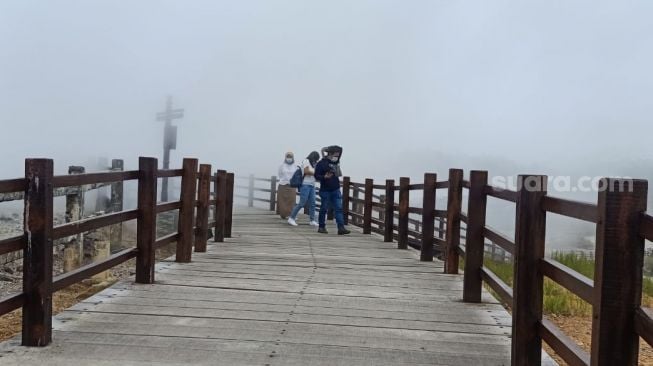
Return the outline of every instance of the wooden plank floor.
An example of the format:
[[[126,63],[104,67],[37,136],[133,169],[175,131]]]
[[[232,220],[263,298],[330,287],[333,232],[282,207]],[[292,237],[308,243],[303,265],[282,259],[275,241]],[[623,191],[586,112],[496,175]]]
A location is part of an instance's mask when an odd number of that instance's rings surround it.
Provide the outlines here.
[[[508,365],[510,350],[510,315],[486,293],[483,304],[462,304],[462,276],[442,274],[442,263],[419,263],[416,251],[395,249],[397,243],[383,243],[380,237],[364,235],[357,231],[346,237],[335,235],[335,229],[328,235],[318,234],[306,224],[294,229],[267,211],[240,208],[234,218],[234,236],[225,243],[210,244],[208,253],[194,254],[192,264],[181,264],[165,261],[158,264],[155,285],[134,285],[133,280],[121,282],[59,314],[54,320],[54,341],[51,346],[39,349],[19,347],[16,339],[0,345],[0,364],[5,365],[262,365]]]

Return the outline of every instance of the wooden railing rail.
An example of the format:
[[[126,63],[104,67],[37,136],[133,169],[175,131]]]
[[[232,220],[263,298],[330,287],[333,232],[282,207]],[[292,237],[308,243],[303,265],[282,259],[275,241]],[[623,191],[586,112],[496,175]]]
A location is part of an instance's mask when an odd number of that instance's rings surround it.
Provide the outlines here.
[[[176,262],[190,262],[193,245],[196,251],[205,251],[209,224],[209,204],[215,201],[216,209],[224,214],[212,224],[221,227],[225,237],[231,236],[231,221],[233,205],[233,174],[219,170],[218,189],[214,199],[210,200],[211,168],[209,164],[198,167],[197,159],[184,159],[183,168],[175,170],[158,170],[156,158],[139,158],[139,170],[127,171],[118,171],[60,176],[53,176],[53,161],[49,159],[27,159],[25,163],[25,178],[0,180],[0,193],[23,191],[25,199],[25,213],[24,234],[0,240],[0,254],[23,250],[23,292],[0,298],[0,316],[22,307],[22,344],[26,346],[44,346],[50,344],[52,337],[52,293],[108,270],[131,259],[136,259],[136,283],[154,283],[154,253],[157,248],[177,242]],[[138,180],[138,196],[137,209],[114,212],[105,215],[83,219],[53,227],[53,193],[56,188]],[[137,219],[137,246],[119,251],[106,258],[53,277],[53,241],[88,231],[113,225]],[[181,192],[179,201],[157,203],[157,179],[163,177],[181,177]],[[179,224],[177,232],[156,239],[156,214],[179,209]]]
[[[413,183],[406,177],[377,184],[371,178],[359,183],[343,176],[343,210],[348,223],[362,227],[364,233],[379,233],[387,243],[396,240],[398,249],[414,248],[420,251],[420,259],[428,261],[437,256],[444,260],[446,273],[458,273],[459,257],[465,258],[463,300],[467,302],[480,302],[484,282],[513,311],[512,365],[536,365],[541,363],[542,341],[546,342],[559,356],[571,365],[636,365],[639,336],[651,344],[653,340],[653,320],[648,310],[640,307],[642,279],[643,240],[653,240],[653,217],[644,213],[646,206],[646,182],[636,180],[627,182],[605,179],[602,184],[609,187],[631,184],[633,189],[627,192],[600,191],[597,205],[549,196],[546,189],[547,176],[519,176],[517,190],[499,188],[489,185],[487,171],[471,171],[469,179],[464,180],[462,170],[450,169],[448,180],[438,181],[435,174],[425,174],[423,183]],[[591,279],[554,260],[544,257],[545,229],[547,212],[597,224],[597,237],[595,278]],[[594,312],[591,353],[583,350],[543,315],[543,283],[545,276],[592,305]],[[485,223],[488,197],[515,203],[516,218],[514,239],[507,236]],[[511,287],[482,263],[489,242],[513,257],[515,276]],[[447,209],[437,209],[435,196],[438,189],[447,189]],[[410,191],[421,191],[422,207],[410,206]],[[271,194],[266,202],[273,202],[272,188],[258,188],[251,185],[244,188]],[[467,211],[462,210],[462,198],[466,194],[468,202]],[[249,191],[245,198],[253,197]],[[274,180],[259,179],[270,183]]]

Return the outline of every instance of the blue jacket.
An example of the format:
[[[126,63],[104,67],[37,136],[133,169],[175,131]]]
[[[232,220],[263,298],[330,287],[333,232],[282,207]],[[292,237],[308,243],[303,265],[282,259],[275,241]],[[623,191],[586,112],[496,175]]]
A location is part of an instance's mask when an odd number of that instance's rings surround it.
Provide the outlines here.
[[[320,182],[320,191],[329,192],[335,191],[340,188],[340,184],[339,177],[335,173],[335,169],[332,168],[331,163],[328,159],[324,158],[317,163],[315,170],[315,176],[316,180]],[[325,174],[330,171],[334,172],[333,176],[327,179],[325,176]]]

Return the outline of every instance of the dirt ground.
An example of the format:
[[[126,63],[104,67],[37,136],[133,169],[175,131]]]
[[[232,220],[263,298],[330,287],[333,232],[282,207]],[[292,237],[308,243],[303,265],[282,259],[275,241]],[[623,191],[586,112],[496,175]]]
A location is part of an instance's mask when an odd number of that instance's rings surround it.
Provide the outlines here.
[[[549,319],[554,323],[567,335],[574,340],[585,350],[589,352],[590,350],[591,336],[591,317],[550,316]],[[653,348],[640,339],[639,365],[653,366]],[[557,356],[549,347],[545,345],[545,348],[550,355],[561,365],[567,365],[564,361]]]

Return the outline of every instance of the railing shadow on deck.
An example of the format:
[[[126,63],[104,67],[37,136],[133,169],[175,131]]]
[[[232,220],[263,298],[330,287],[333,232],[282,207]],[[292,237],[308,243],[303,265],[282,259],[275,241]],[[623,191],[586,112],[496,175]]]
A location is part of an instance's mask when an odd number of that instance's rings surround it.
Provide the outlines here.
[[[512,365],[541,365],[542,341],[546,342],[569,365],[637,365],[640,337],[649,344],[653,344],[653,319],[648,309],[641,308],[643,259],[645,240],[653,241],[653,217],[646,214],[647,180],[601,179],[597,203],[587,203],[554,197],[547,194],[546,175],[520,175],[517,190],[504,189],[488,185],[488,171],[471,171],[468,180],[464,179],[462,169],[450,169],[447,179],[438,181],[436,174],[426,173],[423,182],[414,185],[407,177],[399,178],[399,186],[391,179],[376,185],[371,178],[359,183],[343,176],[343,209],[347,223],[361,227],[366,234],[375,233],[383,235],[385,243],[396,241],[398,249],[416,248],[422,261],[431,261],[436,255],[444,261],[444,273],[457,275],[460,257],[464,259],[464,286],[462,297],[465,302],[480,302],[483,283],[490,287],[512,311]],[[547,212],[596,224],[595,278],[591,279],[556,261],[545,257],[545,233]],[[593,306],[591,353],[586,352],[543,315],[543,283],[545,276]],[[251,175],[235,179],[248,181],[247,185],[235,185],[236,190],[246,190],[246,194],[235,194],[236,198],[244,198],[251,208],[255,202],[267,203],[271,212],[275,210],[277,177],[259,178]],[[515,204],[515,235],[512,239],[486,224],[487,197]],[[513,258],[514,282],[512,288],[483,264],[484,253],[488,252],[488,245],[496,246]],[[436,195],[439,190],[447,190],[447,207],[443,210],[436,209]],[[410,207],[411,191],[421,191],[422,207]],[[463,190],[467,191],[467,212],[462,212]],[[256,182],[265,182],[266,188],[257,187]],[[619,191],[610,187],[629,187]],[[257,192],[265,193],[265,198],[257,196]]]
[[[215,175],[211,175],[211,165],[203,164],[198,167],[198,159],[184,159],[182,168],[174,170],[159,170],[157,159],[140,157],[138,170],[94,173],[60,176],[53,176],[53,161],[49,159],[25,159],[25,178],[0,180],[0,193],[24,192],[24,234],[0,240],[0,254],[23,250],[23,291],[0,299],[0,316],[22,307],[22,346],[46,346],[52,342],[52,294],[58,291],[134,258],[136,262],[135,281],[142,284],[154,283],[155,250],[176,242],[176,262],[190,262],[193,249],[197,252],[206,252],[209,228],[215,228],[214,240],[218,242],[231,235],[233,203],[234,174],[219,169]],[[53,226],[53,189],[110,183],[121,183],[127,181],[138,181],[137,208]],[[125,249],[104,259],[53,277],[53,241],[88,231],[125,222],[137,219],[137,247]],[[171,202],[157,203],[158,178],[181,177],[181,190],[179,199]],[[179,210],[178,230],[174,233],[156,238],[157,214]],[[209,217],[212,210],[213,218]]]

